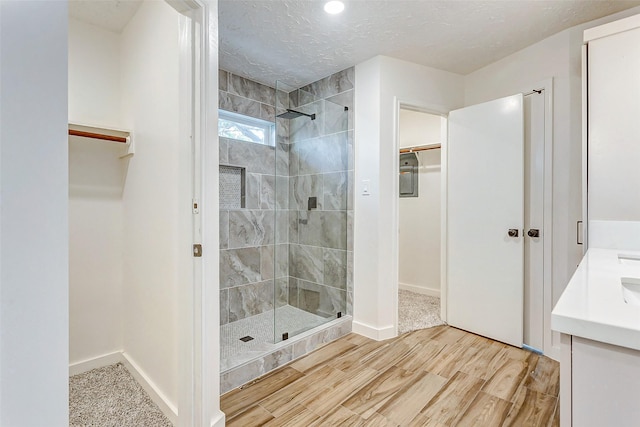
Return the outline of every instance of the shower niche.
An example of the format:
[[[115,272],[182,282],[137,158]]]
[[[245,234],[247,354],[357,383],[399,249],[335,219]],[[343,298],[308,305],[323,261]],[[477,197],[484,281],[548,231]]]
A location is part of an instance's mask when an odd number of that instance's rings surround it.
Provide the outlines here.
[[[316,346],[341,333],[326,333],[325,328],[341,324],[344,333],[350,332],[350,322],[345,323],[351,313],[349,275],[352,250],[349,246],[351,203],[350,131],[349,115],[353,100],[353,70],[349,69],[302,88],[296,88],[277,81],[275,89],[221,71],[222,86],[229,90],[221,93],[221,107],[239,105],[234,102],[237,90],[245,90],[244,96],[262,99],[261,107],[270,112],[273,123],[273,146],[228,138],[220,138],[221,192],[220,228],[221,232],[220,281],[221,290],[222,392],[226,391],[303,354],[300,349],[312,349],[313,345],[298,345],[295,352],[293,344],[318,332],[323,339],[314,338]],[[222,197],[223,173],[242,170],[242,207],[225,205]]]
[[[245,208],[246,204],[246,169],[241,167],[226,166],[222,165],[219,168],[219,190],[220,208],[232,210]]]

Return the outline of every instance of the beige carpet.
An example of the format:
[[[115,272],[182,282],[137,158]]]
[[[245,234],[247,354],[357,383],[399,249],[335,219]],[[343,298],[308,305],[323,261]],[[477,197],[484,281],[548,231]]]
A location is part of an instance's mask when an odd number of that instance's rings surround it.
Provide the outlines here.
[[[440,298],[425,295],[403,290],[399,290],[398,319],[399,317],[398,333],[400,334],[414,330],[423,329],[445,324],[440,317]]]
[[[172,427],[171,423],[121,363],[93,370],[69,378],[69,396],[70,426],[76,427],[116,427],[135,426]]]

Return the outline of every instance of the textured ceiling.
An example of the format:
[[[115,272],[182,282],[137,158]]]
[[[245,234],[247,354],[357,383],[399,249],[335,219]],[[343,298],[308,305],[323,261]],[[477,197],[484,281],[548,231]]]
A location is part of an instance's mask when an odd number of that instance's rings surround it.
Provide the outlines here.
[[[298,87],[381,54],[461,74],[469,73],[567,28],[635,6],[640,6],[640,1],[600,0],[343,0],[346,4],[345,12],[335,17],[323,12],[324,0],[219,0],[220,67],[239,75],[273,86],[277,79]],[[143,0],[70,0],[69,15],[77,19],[119,33],[137,11]]]
[[[219,0],[220,67],[235,73],[272,86],[277,79],[298,87],[381,54],[461,74],[469,73],[567,28],[639,5],[640,1],[543,0],[471,1],[447,0],[343,0],[347,6],[342,14],[333,17],[323,12],[324,0]]]
[[[142,3],[142,0],[69,0],[69,15],[74,18],[87,23],[92,24],[116,33],[120,33],[135,14]]]

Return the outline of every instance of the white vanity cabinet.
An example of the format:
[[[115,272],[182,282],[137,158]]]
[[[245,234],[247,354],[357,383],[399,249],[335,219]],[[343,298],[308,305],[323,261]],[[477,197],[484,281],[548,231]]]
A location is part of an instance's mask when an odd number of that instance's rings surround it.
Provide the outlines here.
[[[584,126],[583,175],[584,218],[587,232],[585,241],[589,249],[552,312],[551,325],[553,330],[561,332],[560,423],[562,427],[640,426],[640,305],[626,303],[622,284],[628,278],[640,280],[640,14],[587,30],[584,34],[583,84]]]
[[[573,336],[572,341],[572,354],[573,426],[600,426],[637,427],[640,423],[640,351]]]

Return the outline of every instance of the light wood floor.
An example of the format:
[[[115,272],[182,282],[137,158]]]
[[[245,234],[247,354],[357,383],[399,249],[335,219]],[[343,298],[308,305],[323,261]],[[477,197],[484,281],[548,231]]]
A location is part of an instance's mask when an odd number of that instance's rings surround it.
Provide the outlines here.
[[[227,426],[431,426],[559,426],[558,394],[559,390],[559,364],[550,359],[447,326],[441,326],[406,334],[391,340],[377,342],[355,334],[350,334],[247,385],[221,396],[221,406],[227,417]]]

